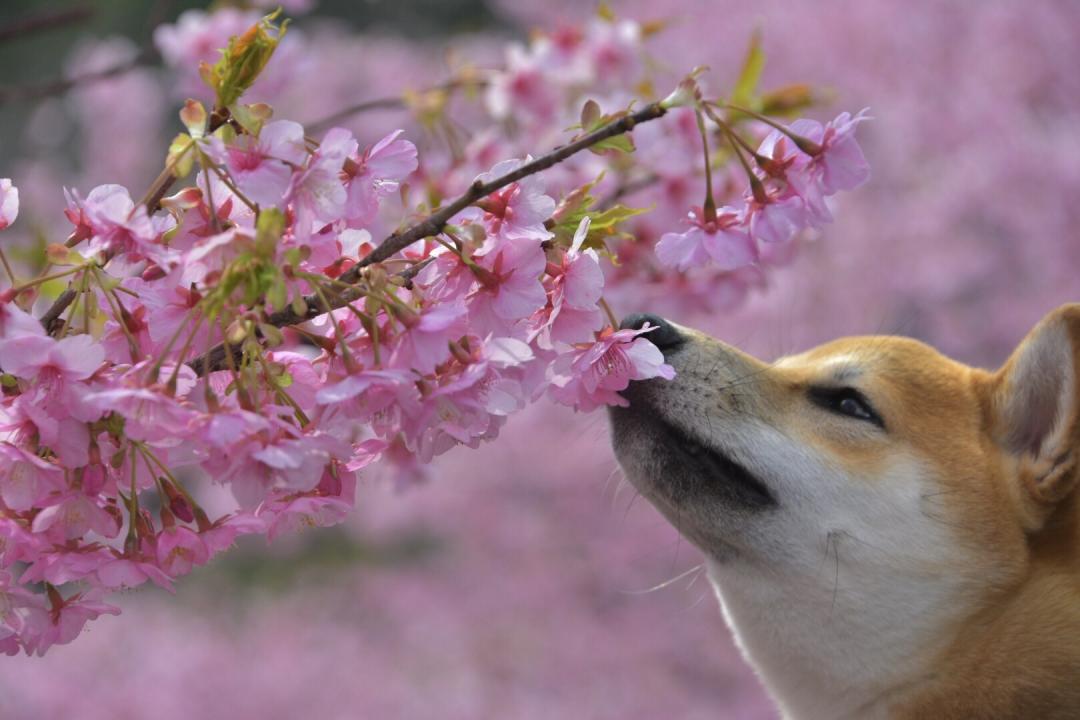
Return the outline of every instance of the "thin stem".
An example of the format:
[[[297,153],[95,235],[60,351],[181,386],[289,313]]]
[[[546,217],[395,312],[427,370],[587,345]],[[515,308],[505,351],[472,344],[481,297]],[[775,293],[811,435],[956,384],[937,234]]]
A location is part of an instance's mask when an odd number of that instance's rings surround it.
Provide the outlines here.
[[[91,265],[90,269],[97,283],[102,290],[107,302],[113,311],[114,317],[126,338],[128,342],[133,364],[140,360],[138,343],[127,326],[125,318],[126,312],[119,300],[111,290],[107,289],[106,285],[98,269],[95,265]]]
[[[167,387],[175,389],[179,374],[180,368],[184,366],[184,359],[189,351],[204,318],[203,314],[200,312],[187,339],[178,354],[177,360],[174,364],[173,370],[167,383]],[[161,352],[163,359],[171,347],[171,340],[170,347]],[[160,371],[160,365],[161,359],[155,372],[155,380],[158,371]]]
[[[609,304],[607,302],[605,298],[601,297],[598,302],[598,303],[606,315],[612,329],[618,328],[619,324],[613,311]]]
[[[763,203],[768,201],[764,186],[749,166],[748,162],[743,155],[733,131],[725,124],[721,124],[720,127],[725,134],[734,152],[746,174],[749,180],[753,196],[756,202]]]
[[[2,249],[0,249],[0,259],[7,274],[11,285],[14,288],[16,284],[16,278],[8,261]]]
[[[209,167],[221,180],[232,193],[257,215],[259,212],[259,207],[242,193],[222,170],[215,164],[209,163]]]
[[[703,145],[706,191],[706,197],[703,205],[704,219],[707,223],[715,222],[716,218],[716,209],[713,191],[711,168],[711,159],[708,147],[708,134],[706,129],[703,115],[700,109],[696,109],[695,114],[696,122],[699,130]]]
[[[333,314],[333,310],[324,293],[320,286],[316,283],[310,283],[319,301],[321,302],[334,330],[335,337],[343,359],[347,367],[351,367],[355,362],[347,345],[344,333],[340,326],[340,324]]]
[[[78,272],[84,268],[80,265],[65,271],[51,275],[39,277],[12,288],[16,292],[21,292],[41,284],[54,280],[59,279]],[[0,250],[0,259],[3,259],[3,263],[7,268],[7,260],[3,256],[2,250]],[[8,269],[9,276],[11,274],[10,267]]]
[[[777,130],[793,141],[800,149],[810,155],[817,155],[821,153],[823,149],[819,144],[807,138],[797,134],[781,124],[757,112],[736,105],[726,104],[723,107],[745,114]]]
[[[129,549],[133,551],[137,550],[138,539],[136,530],[138,511],[138,496],[136,478],[136,474],[135,445],[132,443],[129,458],[129,462],[131,466],[131,477],[129,507],[129,526],[127,536],[125,542],[125,549]]]
[[[267,377],[268,382],[274,387],[275,393],[293,409],[294,415],[300,424],[302,429],[310,424],[310,420],[299,405],[288,393],[285,389],[281,387],[274,381],[269,364],[266,360],[265,356],[260,355],[258,359]]]
[[[88,305],[85,299],[85,294],[89,292],[89,274],[84,271],[78,279],[79,289],[75,293],[73,301],[74,305],[72,312],[68,314],[63,323],[57,336],[62,337],[66,336],[74,318],[75,312],[81,303],[85,315],[87,311]]]
[[[751,155],[759,166],[763,166],[770,162],[770,158],[764,156],[760,154],[743,138],[737,133],[730,123],[721,117],[706,104],[704,107],[705,112],[730,138],[735,140],[739,145]]]
[[[188,322],[188,316],[193,308],[189,308],[184,317],[177,327],[173,334],[160,352],[158,360],[152,365],[147,374],[147,381],[152,383],[157,381],[158,375],[168,355],[176,341],[185,330]],[[194,328],[185,344],[185,350],[181,352],[180,359],[177,364],[182,364],[183,353],[190,343],[203,318],[201,312]]]

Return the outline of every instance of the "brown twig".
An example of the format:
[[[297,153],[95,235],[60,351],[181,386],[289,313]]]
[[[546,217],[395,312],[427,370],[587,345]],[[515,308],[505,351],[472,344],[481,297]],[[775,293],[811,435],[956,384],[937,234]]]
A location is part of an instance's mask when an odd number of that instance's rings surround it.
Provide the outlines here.
[[[199,376],[227,367],[226,358],[227,347],[232,351],[234,362],[239,364],[243,348],[239,345],[227,345],[223,343],[212,348],[201,356],[187,363]],[[268,324],[278,327],[284,327],[315,318],[325,312],[322,299],[314,293],[305,297],[308,311],[301,315],[292,314],[291,310],[279,311],[271,314],[267,320]],[[435,259],[428,258],[393,276],[404,281],[404,287],[411,287],[411,281]],[[341,292],[334,298],[332,309],[342,307],[363,297],[363,293],[355,286]]]
[[[152,64],[156,55],[151,51],[142,51],[129,60],[100,71],[90,72],[68,78],[60,78],[36,85],[24,85],[0,86],[0,105],[23,101],[33,101],[63,94],[76,87],[82,87],[107,80],[123,74],[142,66]]]
[[[71,8],[46,10],[40,13],[19,18],[0,28],[0,43],[15,39],[21,39],[36,32],[46,31],[85,21],[94,15],[94,9],[85,3]]]
[[[397,95],[363,101],[351,106],[344,108],[305,125],[309,132],[316,132],[332,126],[353,115],[370,111],[381,110],[403,109],[409,106],[405,95]],[[467,87],[481,87],[485,85],[485,81],[478,79],[456,79],[416,92],[421,96],[436,92],[448,92]]]
[[[465,193],[406,230],[389,236],[376,248],[338,278],[340,282],[352,285],[358,281],[364,268],[387,259],[419,240],[439,234],[451,218],[477,201],[521,179],[541,172],[606,139],[632,131],[637,124],[657,119],[667,112],[660,103],[651,103],[638,111],[627,115],[527,163],[510,172],[485,183],[475,181]],[[267,321],[271,326],[282,327],[298,324],[324,313],[319,309],[321,301],[317,296],[307,296],[307,313],[297,314],[290,307],[272,314]],[[211,371],[219,370],[226,355],[225,345],[219,345],[188,364],[200,375],[206,367]],[[342,307],[360,297],[359,290],[351,293],[340,293],[334,304],[334,308]],[[239,352],[234,346],[232,353]]]

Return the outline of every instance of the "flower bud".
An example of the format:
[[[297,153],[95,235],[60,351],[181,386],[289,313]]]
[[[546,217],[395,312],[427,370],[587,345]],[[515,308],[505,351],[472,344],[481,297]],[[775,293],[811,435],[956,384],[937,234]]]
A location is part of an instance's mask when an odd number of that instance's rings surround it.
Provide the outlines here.
[[[702,100],[702,93],[696,78],[709,68],[702,66],[698,66],[679,82],[675,90],[660,102],[661,107],[668,109],[679,107],[694,107]]]
[[[195,518],[191,505],[185,498],[178,496],[171,499],[169,503],[169,507],[173,514],[181,520],[189,523],[194,522]]]

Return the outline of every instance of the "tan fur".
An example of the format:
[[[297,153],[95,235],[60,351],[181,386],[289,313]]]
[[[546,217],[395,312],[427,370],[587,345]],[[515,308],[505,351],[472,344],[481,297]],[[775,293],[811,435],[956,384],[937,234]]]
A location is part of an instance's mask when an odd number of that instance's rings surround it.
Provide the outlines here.
[[[711,338],[683,329],[689,339],[672,361],[680,374],[671,385],[650,385],[643,400],[689,432],[702,416],[710,423],[759,423],[800,447],[800,452],[853,483],[852,491],[885,491],[903,466],[920,468],[908,481],[918,494],[921,512],[939,522],[951,545],[950,552],[919,557],[903,567],[915,577],[957,577],[948,612],[943,611],[926,648],[905,655],[914,668],[903,677],[867,681],[865,716],[906,719],[1013,718],[1080,718],[1080,377],[1080,303],[1056,309],[1037,326],[999,371],[990,372],[962,365],[913,340],[893,337],[856,337],[839,340],[767,365]],[[771,561],[754,556],[761,543],[751,518],[733,530],[710,530],[715,516],[685,511],[648,473],[627,440],[615,445],[631,479],[668,517],[691,518],[680,529],[709,555],[714,547],[730,545],[753,568]],[[885,421],[885,431],[823,411],[806,400],[809,386],[833,383],[847,371],[844,383],[860,389]],[[758,446],[741,439],[749,430],[731,440],[721,435],[717,447],[767,476],[776,470],[752,454]],[[783,671],[759,667],[768,686],[783,688]],[[764,534],[774,555],[785,539],[771,530]],[[794,477],[793,487],[814,491],[814,479]],[[765,634],[758,644],[784,643],[783,633]],[[752,663],[759,648],[750,641],[747,652]],[[777,622],[801,622],[788,611]],[[736,636],[745,630],[734,617]]]

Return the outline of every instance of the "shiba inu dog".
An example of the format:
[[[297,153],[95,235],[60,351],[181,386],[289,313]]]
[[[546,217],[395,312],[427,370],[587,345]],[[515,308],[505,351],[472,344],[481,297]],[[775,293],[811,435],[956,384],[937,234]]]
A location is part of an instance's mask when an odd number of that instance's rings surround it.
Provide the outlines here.
[[[1080,303],[1059,307],[1038,324],[999,370],[991,372],[954,362],[918,341],[897,337],[846,338],[767,364],[698,332],[644,314],[627,318],[623,327],[659,326],[649,334],[678,372],[675,379],[634,382],[624,393],[631,405],[610,410],[615,452],[628,478],[706,558],[706,567],[736,641],[789,719],[888,718],[949,720],[955,718],[1080,718],[1080,422]]]

